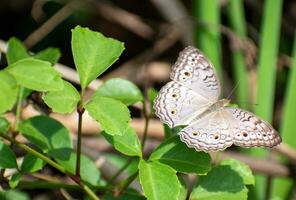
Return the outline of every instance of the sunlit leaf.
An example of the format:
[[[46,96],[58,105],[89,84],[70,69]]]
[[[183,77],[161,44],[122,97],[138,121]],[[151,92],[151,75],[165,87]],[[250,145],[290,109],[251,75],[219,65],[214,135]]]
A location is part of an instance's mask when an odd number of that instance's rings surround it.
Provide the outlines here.
[[[190,200],[209,200],[207,199],[216,200],[246,200],[247,196],[248,190],[244,184],[243,179],[238,172],[234,170],[228,165],[221,165],[214,168],[205,176],[200,176],[198,182],[197,186],[194,187],[192,192],[190,196]]]
[[[54,91],[47,92],[43,97],[43,99],[48,106],[55,112],[62,113],[70,113],[74,111],[75,110],[80,99],[80,97],[79,93],[73,85],[66,81],[63,81],[64,86],[62,90]]]
[[[133,128],[128,128],[124,135],[115,135],[113,136],[102,132],[102,134],[113,147],[117,150],[126,155],[133,156],[137,156],[141,157],[142,155],[140,142],[136,133]]]
[[[147,162],[143,160],[140,160],[139,167],[139,174],[140,182],[142,186],[145,196],[150,200],[166,200],[168,199],[173,200],[177,200],[179,196],[181,187],[175,170],[168,166],[158,162]]]
[[[118,58],[124,49],[123,43],[120,42],[114,39],[105,37],[101,33],[89,30],[88,28],[84,28],[77,25],[72,31],[72,51],[76,68],[78,72],[80,79],[80,83],[82,88],[86,88],[89,83],[101,74],[111,66]]]
[[[86,104],[86,108],[91,117],[93,118],[100,123],[102,129],[107,133],[111,135],[123,135],[129,127],[130,115],[128,108],[124,104],[117,100],[107,97],[96,97]]]
[[[22,42],[16,38],[13,37],[8,40],[8,44],[6,56],[7,61],[9,65],[16,62],[16,61],[20,60],[24,58],[28,58],[30,55],[28,53],[26,48]]]
[[[58,48],[54,48],[50,47],[46,49],[41,51],[34,55],[34,58],[50,62],[52,65],[56,64],[61,56],[60,50]]]
[[[11,110],[17,100],[18,88],[16,81],[12,75],[11,75],[7,72],[2,70],[1,72],[0,70],[0,84],[1,88],[0,97],[0,113],[7,112],[5,111]]]
[[[8,66],[6,69],[9,73],[13,75],[19,85],[33,90],[42,91],[48,91],[61,90],[63,86],[61,75],[53,68],[49,62],[31,58],[27,58],[20,60]]]
[[[100,87],[99,87],[95,93],[93,99],[97,96],[101,96],[110,97],[118,100],[122,102],[127,105],[130,105],[143,100],[143,96],[140,90],[136,85],[129,81],[123,79],[115,78],[107,81]]]
[[[178,135],[169,139],[164,143],[159,146],[158,148],[153,151],[149,159],[150,160],[154,161],[156,160],[170,166],[179,172],[181,172],[203,174],[207,173],[211,168],[211,159],[209,155],[203,152],[197,152],[195,149],[189,148],[182,142],[180,140]]]

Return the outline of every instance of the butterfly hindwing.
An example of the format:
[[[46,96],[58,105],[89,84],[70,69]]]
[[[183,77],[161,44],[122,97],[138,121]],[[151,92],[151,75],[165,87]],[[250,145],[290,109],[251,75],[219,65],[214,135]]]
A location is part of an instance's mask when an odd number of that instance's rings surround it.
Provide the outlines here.
[[[228,125],[224,119],[224,117],[220,111],[213,111],[203,117],[196,120],[183,129],[181,131],[179,134],[182,141],[186,143],[188,147],[194,148],[198,151],[202,151],[206,152],[213,151],[220,151],[225,149],[233,144],[233,138],[228,126]]]
[[[277,131],[268,123],[260,119],[260,118],[249,112],[241,109],[228,107],[223,109],[227,112],[233,117],[232,123],[230,124],[233,134],[233,138],[234,144],[239,146],[246,147],[267,147],[271,148],[281,143],[281,139]]]

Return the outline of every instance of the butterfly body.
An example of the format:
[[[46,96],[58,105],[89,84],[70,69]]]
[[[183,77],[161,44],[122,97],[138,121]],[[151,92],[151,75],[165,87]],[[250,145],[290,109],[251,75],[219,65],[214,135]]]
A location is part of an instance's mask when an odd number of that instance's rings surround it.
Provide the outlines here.
[[[228,107],[230,100],[226,99],[218,100],[221,88],[212,64],[208,60],[199,50],[193,47],[187,47],[180,53],[178,58],[172,69],[170,76],[172,80],[163,87],[156,98],[154,106],[155,112],[162,122],[167,124],[171,127],[179,125],[188,125],[179,132],[180,139],[190,147],[194,148],[198,151],[203,151],[207,152],[214,151],[223,150],[233,144],[244,147],[257,147],[261,146],[268,147],[272,147],[280,143],[281,139],[278,133],[266,122],[249,112],[241,109]]]

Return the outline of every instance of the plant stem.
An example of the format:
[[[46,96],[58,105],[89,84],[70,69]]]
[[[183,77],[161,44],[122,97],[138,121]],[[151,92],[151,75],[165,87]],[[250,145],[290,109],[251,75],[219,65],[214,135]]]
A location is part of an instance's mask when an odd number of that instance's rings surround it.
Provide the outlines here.
[[[147,136],[148,130],[149,120],[150,118],[147,112],[146,102],[144,99],[143,104],[143,113],[145,120],[145,124],[143,136],[141,143],[142,147],[142,151],[144,148],[145,143]]]
[[[80,174],[81,156],[81,151],[82,133],[82,120],[83,114],[85,110],[83,107],[83,103],[84,93],[85,92],[84,88],[82,88],[80,94],[80,100],[77,106],[78,120],[78,124],[77,147],[76,165],[76,177],[80,179]]]
[[[118,187],[115,191],[115,196],[118,196],[123,193],[125,189],[129,186],[138,175],[138,171],[135,172],[135,173],[130,176],[126,179],[124,180],[120,183],[119,183]]]
[[[24,87],[20,87],[20,89],[18,93],[17,105],[16,110],[16,117],[15,122],[13,128],[13,132],[19,131],[18,130],[20,119],[21,112],[22,106],[22,98],[24,91]],[[17,134],[13,134],[13,137],[17,136],[15,135]]]
[[[28,146],[19,142],[15,139],[5,134],[1,133],[0,132],[0,137],[2,137],[18,146],[20,148],[28,152],[44,161],[59,171],[67,175],[81,187],[84,191],[87,194],[94,200],[99,200],[99,199],[91,189],[82,182],[81,183],[80,178],[78,179],[75,177],[67,173],[63,166],[62,166],[50,159],[44,155],[35,150]]]
[[[84,108],[82,108],[81,104],[80,104],[77,109],[78,115],[78,132],[77,145],[77,149],[76,166],[76,176],[80,178],[80,171],[81,155],[81,148],[82,132],[82,117],[84,112]]]
[[[80,182],[76,182],[85,192],[85,193],[89,195],[89,197],[93,199],[94,200],[99,200],[99,198],[88,186],[83,183],[84,182],[78,181]]]
[[[112,184],[117,177],[132,163],[133,159],[133,157],[130,157],[124,165],[110,178],[108,185]]]

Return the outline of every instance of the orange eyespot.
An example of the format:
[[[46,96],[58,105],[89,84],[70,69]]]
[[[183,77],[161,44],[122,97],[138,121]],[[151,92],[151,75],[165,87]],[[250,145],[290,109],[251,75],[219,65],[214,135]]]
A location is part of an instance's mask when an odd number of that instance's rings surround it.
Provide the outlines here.
[[[185,77],[186,76],[190,76],[192,74],[188,72],[184,72]]]
[[[242,135],[245,137],[249,136],[248,135],[248,133],[246,132],[242,132]]]
[[[195,136],[199,135],[199,132],[194,132],[191,134]]]

